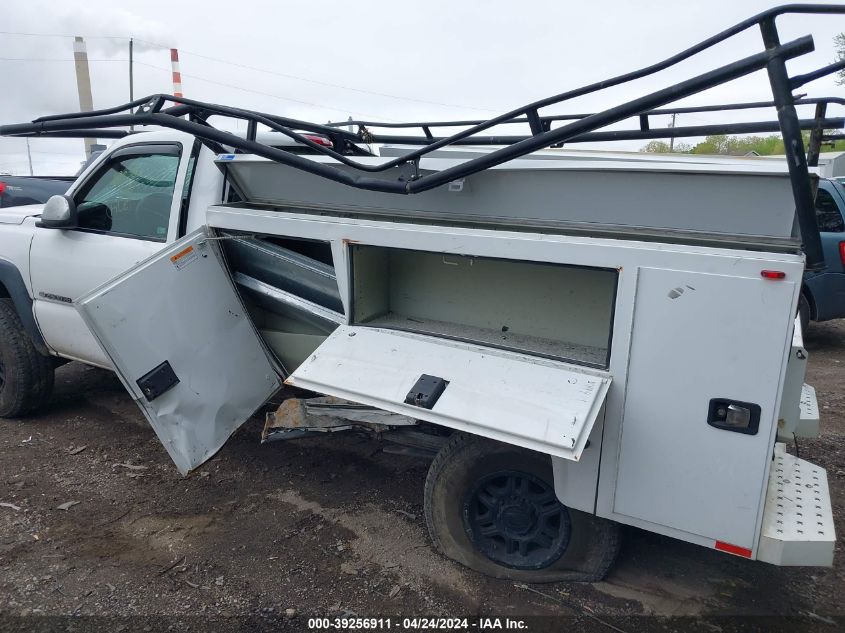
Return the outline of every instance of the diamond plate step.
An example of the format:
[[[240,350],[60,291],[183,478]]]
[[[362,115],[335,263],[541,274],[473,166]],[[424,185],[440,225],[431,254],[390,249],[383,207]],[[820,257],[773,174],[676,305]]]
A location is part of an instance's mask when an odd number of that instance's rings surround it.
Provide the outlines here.
[[[757,556],[758,560],[785,566],[832,566],[836,538],[826,472],[823,468],[784,452],[784,444],[777,444],[774,460],[770,473],[761,537]]]

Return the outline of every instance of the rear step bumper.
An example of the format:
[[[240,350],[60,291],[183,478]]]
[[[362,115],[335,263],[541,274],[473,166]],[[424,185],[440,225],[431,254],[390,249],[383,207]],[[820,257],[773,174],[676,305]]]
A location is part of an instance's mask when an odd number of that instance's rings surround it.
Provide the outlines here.
[[[774,461],[771,468],[757,559],[780,566],[832,566],[834,547],[836,539],[826,471],[822,468],[785,452],[785,444],[777,443],[775,449]]]
[[[802,392],[799,406],[800,410],[800,415],[799,422],[795,431],[796,437],[811,438],[819,437],[819,428],[820,418],[815,389],[811,386],[805,383],[802,388]]]

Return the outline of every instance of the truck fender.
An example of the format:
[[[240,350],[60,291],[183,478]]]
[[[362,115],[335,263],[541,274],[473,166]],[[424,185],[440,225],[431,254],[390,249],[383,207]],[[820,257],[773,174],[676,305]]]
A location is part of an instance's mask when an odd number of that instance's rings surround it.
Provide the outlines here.
[[[810,306],[810,313],[813,320],[818,316],[818,308],[817,303],[813,289],[809,284],[803,282],[801,292],[806,298]]]
[[[23,326],[36,349],[45,356],[51,355],[34,318],[32,307],[32,301],[19,269],[12,263],[0,258],[0,296],[3,295],[3,287],[11,299]]]

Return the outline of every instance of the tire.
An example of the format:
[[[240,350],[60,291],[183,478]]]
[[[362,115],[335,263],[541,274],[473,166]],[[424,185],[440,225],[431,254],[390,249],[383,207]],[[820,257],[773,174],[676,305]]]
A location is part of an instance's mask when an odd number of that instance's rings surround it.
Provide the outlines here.
[[[52,359],[39,353],[24,329],[11,299],[0,299],[0,418],[17,418],[36,412],[48,402],[53,389],[54,379],[54,372]]]
[[[615,561],[620,547],[619,528],[616,523],[565,507],[555,497],[550,456],[469,435],[455,434],[439,452],[430,466],[425,485],[424,508],[427,525],[434,545],[444,555],[476,571],[492,577],[532,583],[567,581],[595,582],[605,578]]]
[[[805,294],[802,292],[799,298],[799,303],[798,314],[800,321],[802,331],[802,335],[806,334],[810,321],[810,316],[811,310],[809,301]]]

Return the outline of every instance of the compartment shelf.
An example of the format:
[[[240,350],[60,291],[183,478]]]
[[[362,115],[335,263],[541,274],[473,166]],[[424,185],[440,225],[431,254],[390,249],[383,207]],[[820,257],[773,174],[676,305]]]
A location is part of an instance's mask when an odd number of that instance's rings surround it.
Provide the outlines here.
[[[563,341],[549,339],[514,332],[489,329],[457,323],[408,316],[391,312],[369,320],[363,325],[416,332],[471,342],[548,357],[568,359],[575,359],[584,364],[600,367],[605,366],[608,348],[584,345]]]

